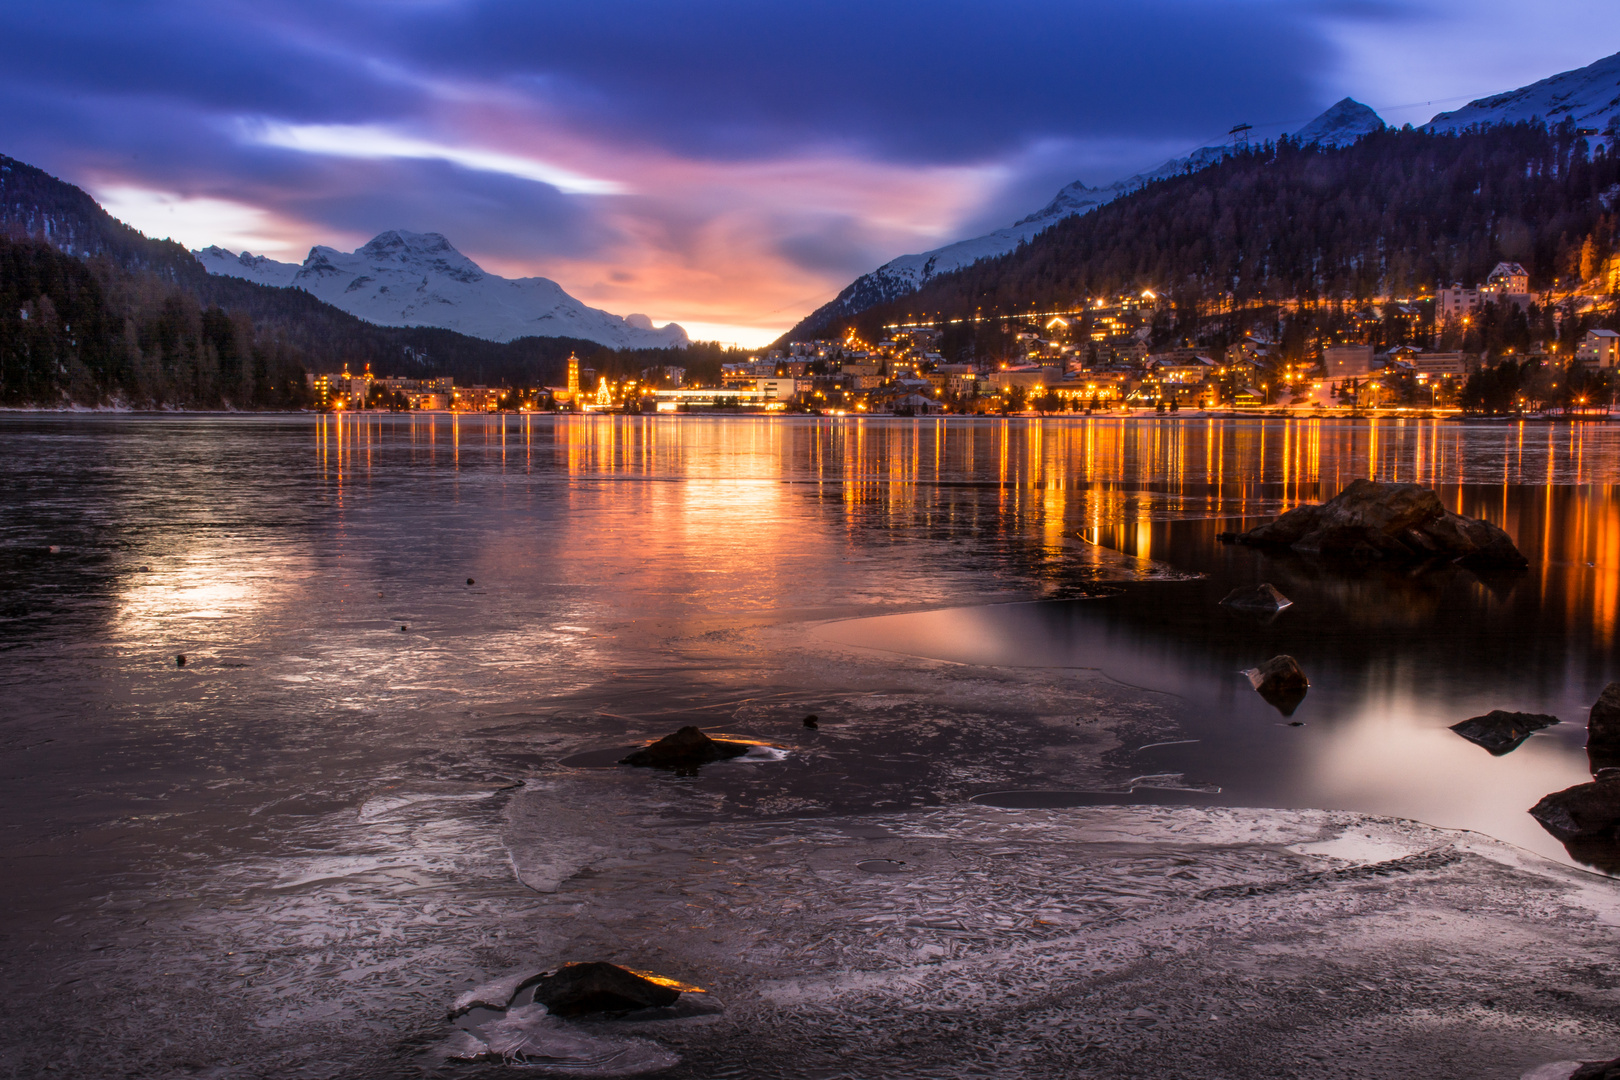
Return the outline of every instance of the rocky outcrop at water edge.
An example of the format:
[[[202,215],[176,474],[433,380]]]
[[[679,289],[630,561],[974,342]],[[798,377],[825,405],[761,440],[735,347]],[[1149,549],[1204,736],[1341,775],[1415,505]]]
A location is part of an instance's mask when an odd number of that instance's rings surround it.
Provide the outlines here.
[[[1236,535],[1223,534],[1229,541],[1252,546],[1289,549],[1310,554],[1367,561],[1416,562],[1431,559],[1446,559],[1476,570],[1523,570],[1528,562],[1504,531],[1484,520],[1468,518],[1446,510],[1435,491],[1417,484],[1387,483],[1358,478],[1328,502],[1297,507],[1273,521]]]

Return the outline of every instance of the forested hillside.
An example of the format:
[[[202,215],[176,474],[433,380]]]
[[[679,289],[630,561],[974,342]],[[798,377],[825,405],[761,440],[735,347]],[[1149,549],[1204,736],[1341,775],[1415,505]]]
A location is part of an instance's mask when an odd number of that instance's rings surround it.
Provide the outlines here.
[[[1200,171],[1162,180],[1084,216],[1067,218],[1012,253],[936,278],[918,292],[835,325],[805,329],[805,336],[836,336],[853,327],[867,335],[907,317],[949,317],[1075,306],[1086,298],[1149,287],[1171,296],[1180,310],[1295,299],[1360,301],[1408,294],[1454,282],[1478,284],[1501,259],[1524,263],[1536,290],[1593,278],[1615,250],[1620,191],[1620,158],[1590,148],[1572,129],[1519,123],[1450,135],[1386,129],[1341,150],[1283,140],[1231,156]]]
[[[0,156],[0,405],[125,404],[137,407],[290,408],[306,403],[305,372],[363,369],[415,377],[451,375],[461,384],[532,386],[559,384],[570,352],[603,373],[630,374],[645,366],[675,364],[718,377],[722,349],[701,343],[684,350],[610,350],[590,341],[565,338],[525,338],[502,344],[439,329],[381,327],[365,322],[298,289],[273,287],[209,274],[185,248],[173,242],[150,239],[110,216],[86,193],[20,161]]]

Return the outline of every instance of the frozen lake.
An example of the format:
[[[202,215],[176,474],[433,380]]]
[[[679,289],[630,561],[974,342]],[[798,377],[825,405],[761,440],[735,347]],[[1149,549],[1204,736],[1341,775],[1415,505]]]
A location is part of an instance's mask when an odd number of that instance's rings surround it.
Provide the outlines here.
[[[1572,866],[1575,861],[1523,811],[1544,793],[1585,780],[1584,711],[1619,670],[1613,637],[1620,598],[1620,432],[1608,426],[1232,420],[846,420],[674,417],[10,417],[0,418],[0,668],[6,845],[5,961],[26,1001],[49,1001],[50,1020],[22,1020],[13,1067],[71,1020],[98,971],[119,971],[110,988],[205,1009],[210,976],[260,988],[254,1030],[307,1031],[369,1009],[388,1044],[431,1041],[445,989],[523,958],[514,942],[534,939],[533,900],[579,887],[580,858],[535,838],[533,794],[559,783],[588,817],[626,806],[669,827],[737,831],[821,820],[841,836],[926,814],[979,814],[971,799],[1000,792],[1147,792],[1136,801],[1386,815],[1480,833]],[[1338,573],[1214,540],[1363,476],[1432,484],[1451,508],[1501,524],[1531,560],[1524,577],[1485,581],[1463,571]],[[686,779],[596,768],[598,761],[684,723],[767,741],[788,751],[781,761],[727,764]],[[1446,727],[1495,708],[1552,713],[1564,721],[1495,758]],[[1314,685],[1290,718],[1265,705],[1237,672],[1280,651],[1299,657]],[[103,1002],[75,1037],[159,1075],[184,1071],[109,1023]],[[1264,579],[1296,602],[1272,621],[1217,607],[1228,589]],[[334,950],[355,935],[380,935],[394,952],[357,974]],[[16,967],[28,953],[68,965],[72,978]],[[417,1029],[399,1031],[399,1003],[415,1001]],[[339,980],[338,1005],[309,1004]],[[289,1034],[267,1053],[298,1056]],[[655,920],[624,916],[655,940]]]

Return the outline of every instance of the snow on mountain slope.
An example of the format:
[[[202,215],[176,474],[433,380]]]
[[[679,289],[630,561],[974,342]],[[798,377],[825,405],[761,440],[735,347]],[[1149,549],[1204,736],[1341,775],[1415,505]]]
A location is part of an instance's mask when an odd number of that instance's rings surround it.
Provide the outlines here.
[[[1620,115],[1620,52],[1582,68],[1561,73],[1519,89],[1474,101],[1460,109],[1439,114],[1426,126],[1434,131],[1455,130],[1478,124],[1510,123],[1538,118],[1553,126],[1568,117],[1578,126],[1603,130],[1611,119]]]
[[[1228,147],[1211,145],[1165,163],[1158,168],[1102,187],[1090,187],[1078,181],[1063,188],[1047,206],[1008,227],[922,253],[901,256],[854,281],[832,301],[812,313],[795,328],[818,334],[826,324],[917,291],[935,275],[946,273],[985,259],[1006,254],[1060,220],[1089,212],[1150,183],[1214,164],[1226,156]],[[1307,124],[1295,136],[1303,141],[1341,147],[1385,125],[1373,110],[1347,97]]]
[[[351,254],[316,245],[301,266],[211,247],[193,253],[210,273],[241,278],[271,286],[300,288],[349,313],[380,326],[434,326],[501,343],[525,336],[575,337],[617,348],[679,347],[689,343],[685,331],[673,322],[657,329],[645,315],[618,316],[586,306],[547,278],[506,279],[486,272],[452,246],[443,235],[388,230]]]
[[[1366,135],[1383,129],[1386,125],[1374,110],[1346,96],[1296,133],[1295,138],[1302,143],[1315,143],[1323,146],[1340,147],[1350,145]]]

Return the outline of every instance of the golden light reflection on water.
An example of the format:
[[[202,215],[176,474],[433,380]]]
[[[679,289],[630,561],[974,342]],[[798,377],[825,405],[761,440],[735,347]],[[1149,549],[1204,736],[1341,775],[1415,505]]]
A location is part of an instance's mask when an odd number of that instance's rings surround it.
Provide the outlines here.
[[[1444,729],[1459,708],[1523,705],[1571,686],[1570,719],[1590,702],[1590,684],[1607,669],[1620,616],[1620,431],[1598,425],[723,417],[330,415],[296,431],[304,508],[314,519],[275,553],[241,547],[225,513],[152,558],[152,574],[127,575],[115,585],[117,635],[122,639],[239,643],[262,621],[307,617],[312,596],[365,643],[330,653],[349,670],[381,672],[416,620],[367,589],[367,606],[341,604],[353,557],[390,560],[406,582],[435,559],[455,562],[443,585],[460,598],[463,580],[515,582],[529,574],[568,590],[567,616],[540,623],[495,590],[479,601],[473,653],[499,669],[563,648],[576,623],[598,630],[619,596],[704,632],[758,610],[835,612],[1082,594],[1071,585],[1177,576],[1167,571],[1258,573],[1252,551],[1220,548],[1217,532],[1332,495],[1352,478],[1411,480],[1436,487],[1448,507],[1502,524],[1533,563],[1528,577],[1504,585],[1455,573],[1441,586],[1414,580],[1273,579],[1302,599],[1279,627],[1307,627],[1345,637],[1312,661],[1319,686],[1296,740],[1320,749],[1297,774],[1319,801],[1369,802],[1445,824],[1477,820],[1495,805],[1481,784],[1482,766],[1514,800],[1582,779],[1568,731],[1535,737],[1501,767]],[[919,627],[916,652],[977,664],[1101,667],[1141,686],[1183,679],[1190,701],[1254,659],[1219,653],[1218,597],[1201,597],[1204,621],[1173,638],[1158,614],[1133,625],[1123,617],[1071,650],[1051,648],[1052,627],[1012,633],[988,607]],[[1473,699],[1460,675],[1436,687],[1447,651],[1479,650],[1468,678],[1497,691],[1527,685],[1524,701]],[[1545,627],[1565,636],[1521,663],[1512,681],[1491,672]],[[388,526],[411,534],[405,553],[365,552],[356,539]],[[190,486],[199,503],[229,509],[234,495],[202,472]],[[1482,636],[1451,642],[1494,620],[1524,619],[1509,645]],[[582,665],[612,654],[606,638],[565,648]],[[880,647],[897,648],[907,637],[900,622],[874,627]],[[1500,836],[1516,828],[1522,806],[1489,827]],[[1277,718],[1244,714],[1268,736]],[[1356,688],[1329,691],[1331,678],[1361,679]]]
[[[1572,566],[1583,587],[1567,598],[1608,642],[1620,604],[1619,434],[1607,426],[1515,423],[1485,426],[1421,420],[1346,422],[1312,419],[1130,421],[1101,417],[1054,420],[710,417],[413,415],[399,418],[337,414],[317,420],[314,434],[321,471],[341,509],[347,486],[365,480],[382,445],[404,443],[421,465],[555,471],[576,479],[655,479],[683,484],[679,496],[660,496],[650,509],[697,552],[737,552],[736,535],[766,549],[789,514],[790,482],[835,495],[847,529],[872,526],[874,513],[895,526],[920,518],[947,528],[960,512],[943,487],[991,488],[997,512],[1050,558],[1061,560],[1070,537],[1147,559],[1162,558],[1163,522],[1191,518],[1256,519],[1329,497],[1357,476],[1434,485],[1450,508],[1500,524],[1514,536],[1544,578],[1554,564]],[[1541,490],[1537,506],[1512,492],[1525,484]]]

